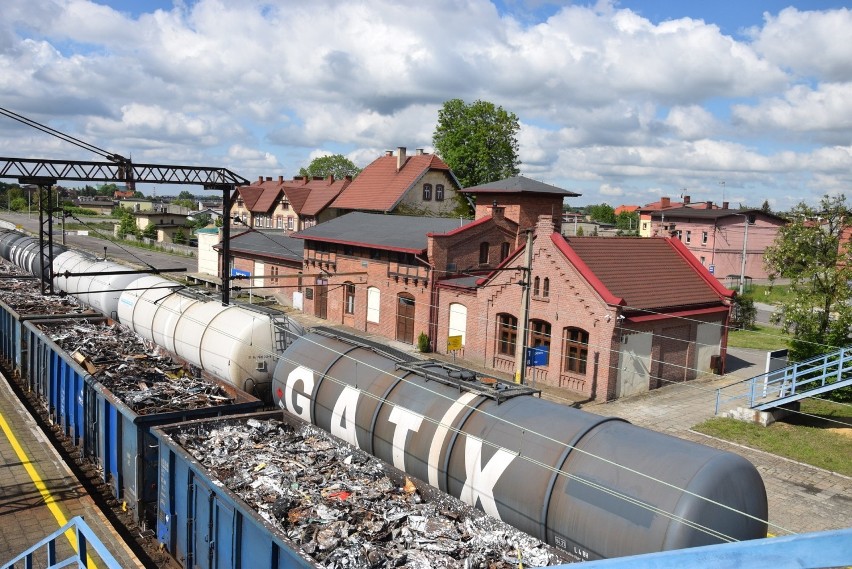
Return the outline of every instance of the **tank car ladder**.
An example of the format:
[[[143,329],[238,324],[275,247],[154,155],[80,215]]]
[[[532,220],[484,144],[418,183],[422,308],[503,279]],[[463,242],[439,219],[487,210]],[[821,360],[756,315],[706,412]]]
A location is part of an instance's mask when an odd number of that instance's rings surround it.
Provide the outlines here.
[[[303,326],[291,318],[287,317],[284,313],[270,316],[276,353],[280,354],[298,338],[305,334],[305,330]]]

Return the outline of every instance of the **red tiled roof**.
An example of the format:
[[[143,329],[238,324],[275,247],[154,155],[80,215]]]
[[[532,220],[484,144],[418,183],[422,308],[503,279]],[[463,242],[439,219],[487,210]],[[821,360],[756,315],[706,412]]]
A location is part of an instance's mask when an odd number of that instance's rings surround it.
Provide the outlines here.
[[[251,210],[263,192],[263,188],[256,186],[245,186],[237,189],[238,194],[244,201],[245,209]]]
[[[311,216],[316,216],[326,208],[340,193],[345,186],[337,184],[321,188],[315,188],[311,190],[300,212],[300,215]]]
[[[632,213],[638,211],[641,207],[637,205],[620,205],[614,209],[614,215],[618,215],[623,212]]]
[[[585,269],[577,267],[592,285],[598,288],[590,277],[594,277],[604,288],[598,292],[608,302],[607,295],[624,300],[625,309],[639,309],[654,310],[720,303],[722,298],[733,294],[718,283],[676,239],[652,238],[585,237],[567,239],[555,232],[551,238],[570,261],[572,253],[584,263]]]
[[[285,187],[284,191],[288,198],[290,205],[297,214],[302,215],[302,208],[312,191],[311,189],[303,185],[304,186],[292,187]]]
[[[432,154],[407,156],[401,169],[397,171],[397,155],[382,156],[366,167],[340,194],[330,206],[335,208],[387,212],[391,211],[410,187],[429,170],[444,170],[449,172],[449,167],[439,158]]]
[[[238,188],[239,195],[243,198],[246,208],[252,212],[263,213],[270,211],[280,198],[282,191],[296,214],[315,216],[320,212],[345,188],[351,183],[350,179],[335,180],[331,177],[310,179],[302,178],[295,178],[291,180],[259,180],[251,185]]]
[[[282,191],[282,187],[268,186],[264,186],[261,194],[251,209],[254,212],[267,212],[271,210],[280,196]]]

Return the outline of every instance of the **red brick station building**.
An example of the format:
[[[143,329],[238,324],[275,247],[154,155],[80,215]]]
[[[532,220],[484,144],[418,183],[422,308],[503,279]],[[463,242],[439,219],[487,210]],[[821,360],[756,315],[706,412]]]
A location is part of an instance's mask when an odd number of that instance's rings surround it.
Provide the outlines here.
[[[727,328],[733,292],[724,288],[677,238],[563,237],[560,224],[563,199],[577,194],[520,176],[475,187],[450,189],[477,200],[474,220],[350,211],[289,236],[304,243],[298,289],[292,289],[293,305],[326,320],[415,346],[421,333],[427,335],[432,351],[448,354],[448,341],[462,339],[456,357],[497,371],[515,373],[517,345],[521,340],[525,278],[530,279],[527,346],[547,349],[546,363],[525,370],[525,383],[565,388],[593,400],[608,400],[695,378],[699,372],[716,371],[726,348]],[[526,249],[530,231],[532,249],[528,278]],[[352,184],[369,172],[369,165]]]

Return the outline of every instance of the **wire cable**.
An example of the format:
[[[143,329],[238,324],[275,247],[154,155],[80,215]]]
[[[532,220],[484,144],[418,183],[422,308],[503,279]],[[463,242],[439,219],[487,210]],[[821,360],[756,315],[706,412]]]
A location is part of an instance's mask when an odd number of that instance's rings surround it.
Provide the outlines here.
[[[625,468],[630,471],[638,475],[648,478],[657,482],[665,484],[671,487],[682,491],[686,493],[691,493],[683,489],[681,489],[674,485],[666,483],[664,481],[651,477],[646,474],[634,470],[628,469],[630,468],[625,466],[614,462],[615,461],[609,461],[586,451],[584,451],[592,457],[600,460],[604,460],[610,463],[614,466],[621,468]],[[195,319],[190,318],[189,321],[194,321],[200,325],[206,325],[215,331],[219,333],[236,341],[242,341],[241,339],[235,336],[224,330],[219,329],[215,329],[215,327],[209,325],[209,323],[202,322]],[[557,444],[561,444],[567,447],[571,447],[562,442],[540,434],[541,433],[536,433],[527,429],[527,431],[542,437],[548,439]],[[413,384],[418,387],[430,392],[436,396],[443,397],[441,394],[437,393],[432,390],[427,388],[424,386],[417,384]],[[733,511],[737,511],[730,507],[726,506],[722,504],[718,504],[719,506],[728,508]],[[499,418],[492,415],[492,419],[504,421],[506,420]],[[694,494],[695,497],[700,498],[707,501],[707,498]],[[570,473],[566,473],[561,471],[558,471],[562,474],[567,476],[571,476]],[[374,367],[364,362],[358,362],[369,367]],[[342,385],[349,385],[344,382],[339,381],[341,380],[336,380]],[[584,452],[583,449],[577,449],[576,447],[572,447],[579,452]],[[784,528],[778,528],[790,533],[794,533]],[[580,482],[587,483],[583,479],[579,479]],[[162,309],[170,310],[169,309],[161,306],[161,310]],[[388,401],[384,400],[389,404],[393,405],[393,403]],[[520,425],[512,425],[515,427],[520,428]],[[749,515],[743,512],[739,512],[747,516]],[[684,524],[688,522],[688,520],[683,520]],[[450,426],[445,427],[452,429],[454,428]],[[764,520],[758,520],[763,524]],[[378,371],[383,371],[377,369],[379,368],[374,368]],[[289,362],[294,363],[298,364],[298,362]],[[179,314],[173,310],[175,314]],[[359,361],[358,359],[354,361]],[[495,444],[491,446],[496,446]],[[661,513],[660,511],[656,513]]]

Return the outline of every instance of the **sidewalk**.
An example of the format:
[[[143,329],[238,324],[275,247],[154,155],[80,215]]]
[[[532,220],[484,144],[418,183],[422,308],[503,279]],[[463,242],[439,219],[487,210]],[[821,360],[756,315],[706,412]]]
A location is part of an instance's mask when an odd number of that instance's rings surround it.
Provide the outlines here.
[[[691,382],[671,385],[635,396],[607,403],[584,403],[581,408],[587,412],[624,418],[637,425],[684,439],[742,455],[756,466],[763,477],[769,501],[770,533],[778,535],[819,531],[852,527],[852,478],[836,474],[770,454],[706,436],[690,430],[693,426],[714,416],[717,388],[757,375],[764,370],[765,352],[756,350],[738,350],[736,372],[721,376],[708,374]],[[413,346],[375,336],[367,336],[361,331],[342,326],[296,311],[289,311],[287,315],[307,327],[318,326],[334,327],[384,343],[403,351],[419,354]],[[568,405],[579,405],[585,396],[538,384],[544,398]],[[459,365],[506,379],[511,377],[458,359]],[[450,357],[440,354],[420,354],[424,357],[453,361]]]
[[[7,427],[0,431],[0,523],[0,565],[11,559],[61,527],[65,521],[79,514],[121,565],[126,568],[143,566],[112,527],[42,433],[35,422],[13,393],[5,377],[0,374],[0,414]],[[57,553],[61,559],[72,553],[68,539],[57,539]],[[45,550],[36,556],[36,566],[46,566]],[[105,566],[97,558],[98,567]]]

